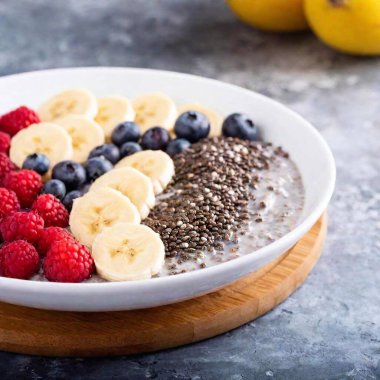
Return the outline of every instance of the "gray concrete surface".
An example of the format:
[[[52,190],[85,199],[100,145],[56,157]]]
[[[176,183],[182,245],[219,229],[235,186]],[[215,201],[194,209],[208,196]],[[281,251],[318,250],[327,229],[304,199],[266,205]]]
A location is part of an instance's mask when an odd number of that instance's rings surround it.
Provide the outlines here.
[[[329,235],[323,257],[305,284],[292,296],[274,311],[254,322],[216,338],[189,346],[158,353],[132,357],[85,359],[55,359],[0,353],[0,371],[2,379],[80,379],[84,378],[115,379],[265,379],[380,379],[380,240],[380,64],[378,59],[360,59],[341,55],[324,46],[310,33],[285,36],[260,33],[239,23],[221,0],[111,0],[105,1],[75,0],[3,0],[0,4],[0,75],[45,68],[92,65],[133,66],[174,70],[208,76],[243,86],[266,94],[284,103],[313,122],[329,143],[336,157],[338,172],[337,189],[329,211],[330,219]]]

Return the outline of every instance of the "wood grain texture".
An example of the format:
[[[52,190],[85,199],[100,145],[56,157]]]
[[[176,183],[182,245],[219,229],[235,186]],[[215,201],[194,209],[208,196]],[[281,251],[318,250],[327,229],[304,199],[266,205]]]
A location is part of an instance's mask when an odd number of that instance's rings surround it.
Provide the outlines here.
[[[90,313],[64,312],[41,310],[0,303],[0,350],[50,356],[94,356],[132,354],[153,351],[187,344],[214,336],[235,328],[264,314],[286,299],[295,289],[303,283],[320,256],[326,233],[326,216],[324,215],[302,239],[290,250],[281,257],[270,263],[260,270],[216,292],[194,299],[175,304],[149,309],[122,312]]]

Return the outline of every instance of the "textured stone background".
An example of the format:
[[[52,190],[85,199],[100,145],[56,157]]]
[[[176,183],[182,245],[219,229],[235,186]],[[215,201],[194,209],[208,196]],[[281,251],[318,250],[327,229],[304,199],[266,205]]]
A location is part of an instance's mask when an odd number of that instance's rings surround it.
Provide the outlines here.
[[[283,36],[259,33],[240,24],[228,10],[223,1],[211,0],[110,0],[106,1],[76,0],[3,0],[0,4],[0,75],[31,70],[67,66],[101,65],[146,67],[182,71],[220,79],[264,93],[286,104],[314,123],[327,140],[336,157],[338,172],[337,188],[330,210],[330,230],[324,255],[308,280],[296,293],[274,311],[254,322],[216,338],[189,346],[158,353],[127,358],[81,359],[53,359],[0,353],[0,372],[3,379],[29,378],[81,379],[87,377],[103,379],[125,378],[198,379],[380,379],[380,240],[380,177],[380,65],[378,59],[360,59],[341,55],[324,46],[310,34]]]

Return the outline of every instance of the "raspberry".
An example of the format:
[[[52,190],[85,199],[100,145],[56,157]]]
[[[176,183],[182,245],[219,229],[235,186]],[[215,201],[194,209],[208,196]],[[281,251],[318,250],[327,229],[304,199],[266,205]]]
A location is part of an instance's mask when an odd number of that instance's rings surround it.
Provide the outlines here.
[[[48,227],[43,231],[41,236],[36,246],[37,250],[41,257],[45,256],[48,251],[54,242],[58,241],[65,240],[71,240],[75,241],[73,237],[66,229],[58,227]]]
[[[11,190],[15,192],[23,208],[30,208],[40,192],[43,186],[43,183],[40,175],[33,171],[24,169],[16,172],[14,171],[8,173],[4,178],[2,183],[4,187]]]
[[[9,135],[3,132],[0,132],[0,152],[4,153],[8,155],[9,153],[9,151],[11,139]]]
[[[69,213],[63,205],[57,198],[50,194],[41,194],[37,199],[32,206],[32,210],[36,211],[44,220],[46,227],[54,226],[59,227],[65,227],[68,225],[69,217]]]
[[[40,119],[36,112],[32,110],[25,106],[22,106],[18,108],[7,113],[0,117],[0,130],[8,134],[12,137],[21,130],[27,127],[32,124],[40,122]]]
[[[8,157],[5,153],[1,153],[0,151],[0,182],[1,184],[5,175],[12,171],[16,170],[16,167]]]
[[[2,220],[0,224],[0,230],[4,241],[9,242],[17,240],[25,240],[33,244],[37,242],[41,236],[44,228],[44,221],[37,213],[33,212],[15,212]]]
[[[46,277],[49,281],[62,282],[80,282],[89,278],[94,271],[94,262],[88,249],[83,245],[78,242],[69,240],[62,240],[53,243],[46,256],[43,263],[44,273]]]
[[[2,276],[21,279],[27,279],[39,271],[40,265],[40,260],[37,251],[32,245],[25,241],[21,240],[18,240],[11,243],[4,244],[0,251],[0,273]]]
[[[16,195],[13,191],[4,188],[0,188],[0,220],[6,216],[10,215],[12,213],[20,210],[20,205]]]

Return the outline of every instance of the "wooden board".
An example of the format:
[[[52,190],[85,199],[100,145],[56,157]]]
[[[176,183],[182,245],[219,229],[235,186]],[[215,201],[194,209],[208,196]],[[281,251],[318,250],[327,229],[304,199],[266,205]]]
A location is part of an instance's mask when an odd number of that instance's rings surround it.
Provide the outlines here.
[[[297,287],[303,283],[320,256],[326,233],[326,216],[324,215],[313,227],[294,247],[281,257],[258,271],[216,292],[191,300],[175,304],[150,309],[120,312],[89,313],[62,312],[41,310],[0,303],[0,349],[20,353],[54,356],[93,356],[130,354],[146,352],[187,344],[214,336],[235,328],[264,314],[286,299]]]

